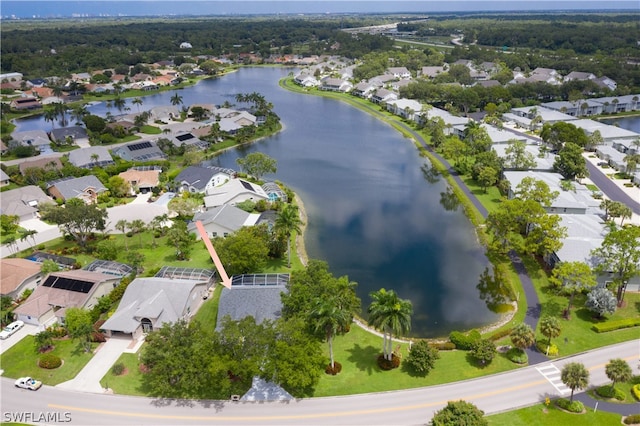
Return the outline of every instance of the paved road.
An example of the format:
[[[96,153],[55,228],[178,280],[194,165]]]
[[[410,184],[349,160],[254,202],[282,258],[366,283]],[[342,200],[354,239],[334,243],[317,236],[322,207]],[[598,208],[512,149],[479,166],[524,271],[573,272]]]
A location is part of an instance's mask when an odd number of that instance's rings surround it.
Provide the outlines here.
[[[109,425],[116,424],[157,425],[236,424],[294,425],[298,424],[311,425],[339,424],[344,425],[406,425],[425,424],[447,401],[462,399],[472,402],[489,414],[535,404],[549,398],[568,396],[569,392],[557,379],[560,369],[568,362],[582,362],[591,372],[590,386],[598,386],[609,382],[604,371],[604,366],[613,356],[625,359],[636,369],[640,352],[640,339],[553,361],[508,372],[472,380],[418,389],[340,397],[303,399],[286,402],[246,402],[163,400],[148,398],[82,393],[46,386],[36,393],[11,388],[12,380],[2,378],[3,421],[15,413],[59,413],[62,419],[65,413],[69,413],[72,425]],[[629,411],[637,411],[638,407],[631,405]]]
[[[635,214],[640,214],[640,200],[635,200],[617,185],[605,174],[596,166],[589,161],[586,162],[589,173],[590,180],[610,199],[614,201],[618,201],[623,203],[630,207]]]

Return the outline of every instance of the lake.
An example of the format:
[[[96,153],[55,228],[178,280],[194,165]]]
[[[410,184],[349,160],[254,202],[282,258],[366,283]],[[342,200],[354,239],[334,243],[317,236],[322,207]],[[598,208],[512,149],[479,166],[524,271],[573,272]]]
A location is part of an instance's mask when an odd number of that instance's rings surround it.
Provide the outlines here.
[[[497,320],[498,316],[489,310],[480,298],[476,286],[480,275],[488,263],[482,247],[477,242],[473,228],[460,209],[444,208],[441,202],[448,186],[442,181],[426,180],[422,169],[426,162],[418,153],[412,142],[390,127],[366,113],[335,100],[288,92],[278,86],[278,80],[293,70],[284,68],[245,68],[221,78],[206,80],[179,92],[185,104],[235,102],[236,93],[258,92],[272,103],[285,128],[279,134],[244,147],[224,152],[210,162],[218,166],[238,169],[235,159],[258,150],[277,160],[277,173],[264,178],[280,180],[293,189],[303,201],[308,217],[305,244],[309,258],[326,260],[335,276],[348,275],[350,280],[357,282],[364,312],[370,302],[369,293],[383,287],[396,290],[402,298],[410,299],[413,304],[412,335],[424,337],[445,336],[452,330],[479,327]],[[170,103],[171,91],[145,97],[141,110]],[[20,122],[19,131],[28,127],[50,129],[51,125],[38,118]],[[90,107],[93,113],[106,114],[104,103]],[[138,106],[130,105],[132,113]]]

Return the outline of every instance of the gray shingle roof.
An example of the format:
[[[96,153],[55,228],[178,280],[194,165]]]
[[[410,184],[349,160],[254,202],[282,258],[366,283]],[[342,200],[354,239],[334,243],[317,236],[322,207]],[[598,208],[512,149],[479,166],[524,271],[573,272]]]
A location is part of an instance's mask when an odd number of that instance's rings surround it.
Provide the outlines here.
[[[98,179],[98,178],[92,175],[61,181],[59,181],[50,186],[55,186],[64,198],[65,199],[69,199],[74,198],[84,193],[87,188],[95,188],[95,192],[98,193],[103,192],[107,190]]]
[[[185,183],[201,191],[205,189],[206,186],[213,177],[217,172],[217,171],[211,169],[206,167],[190,166],[182,171],[176,176],[175,181],[179,183]]]
[[[257,323],[261,323],[265,320],[275,320],[281,316],[282,304],[280,294],[288,291],[285,285],[276,285],[274,286],[232,286],[232,288],[223,288],[220,298],[217,324],[216,329],[220,328],[224,317],[228,316],[233,320],[239,320],[249,316],[253,316]]]

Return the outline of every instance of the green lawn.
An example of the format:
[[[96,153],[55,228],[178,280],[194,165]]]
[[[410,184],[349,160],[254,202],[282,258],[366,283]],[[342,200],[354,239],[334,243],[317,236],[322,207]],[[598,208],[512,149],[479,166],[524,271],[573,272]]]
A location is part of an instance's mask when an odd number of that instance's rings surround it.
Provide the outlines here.
[[[587,407],[587,412],[583,414],[573,414],[557,409],[553,403],[547,408],[543,404],[539,404],[525,408],[493,415],[486,417],[490,426],[528,426],[532,425],[543,426],[572,426],[576,425],[605,426],[616,425],[621,424],[622,415],[600,411],[594,412],[592,408]]]
[[[596,399],[605,400],[612,403],[629,404],[637,404],[638,402],[634,395],[632,390],[633,386],[640,383],[640,375],[634,375],[631,380],[625,383],[617,383],[615,387],[617,391],[618,390],[622,391],[625,396],[625,400],[621,401],[614,399],[607,399],[600,396],[595,392],[595,389],[591,389],[588,391],[589,395]],[[633,361],[629,363],[633,371],[633,366],[634,362]],[[640,406],[638,411],[640,414]]]
[[[104,388],[109,388],[113,390],[115,394],[128,395],[144,396],[148,395],[148,392],[144,390],[144,386],[142,384],[142,374],[139,369],[138,354],[128,353],[123,353],[116,362],[117,363],[122,362],[125,366],[125,371],[121,376],[116,376],[110,371],[107,372],[100,382],[101,386]]]
[[[155,126],[147,125],[145,125],[140,128],[140,133],[149,134],[153,135],[156,134],[160,134],[163,132],[162,131],[159,127]]]
[[[413,388],[434,385],[479,377],[485,375],[516,369],[517,365],[500,355],[488,366],[481,368],[468,356],[468,352],[462,351],[440,351],[440,358],[431,372],[425,377],[415,376],[402,365],[397,369],[389,371],[383,371],[378,368],[376,359],[382,349],[382,337],[370,333],[353,324],[349,333],[344,336],[339,336],[334,339],[334,356],[336,361],[342,364],[342,372],[336,376],[332,376],[323,374],[313,396],[317,397],[375,392]],[[408,346],[403,344],[400,349],[402,354],[405,358],[408,353]],[[325,343],[325,352],[328,360],[328,347]]]
[[[223,287],[220,283],[215,288],[212,295],[209,299],[205,301],[199,309],[194,317],[194,319],[200,322],[203,326],[212,325],[214,328],[217,323],[217,319],[219,302]]]
[[[89,361],[93,357],[93,353],[87,353],[78,348],[78,344],[71,340],[54,340],[55,349],[51,353],[60,357],[63,361],[63,365],[57,369],[49,370],[38,367],[37,362],[40,355],[35,350],[34,337],[29,335],[24,338],[18,343],[2,354],[0,356],[1,363],[5,377],[16,378],[24,376],[31,376],[39,380],[48,385],[55,385],[73,379],[78,373]],[[97,347],[97,344],[93,344],[93,348]]]

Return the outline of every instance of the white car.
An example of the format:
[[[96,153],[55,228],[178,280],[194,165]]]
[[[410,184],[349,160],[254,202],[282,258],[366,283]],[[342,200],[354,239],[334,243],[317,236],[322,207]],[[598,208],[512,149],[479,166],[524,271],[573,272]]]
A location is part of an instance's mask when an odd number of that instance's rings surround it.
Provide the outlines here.
[[[30,377],[23,377],[21,378],[20,378],[15,381],[15,385],[16,387],[35,391],[39,389],[42,385],[42,382],[34,379]]]
[[[6,326],[0,333],[0,339],[6,339],[17,331],[24,326],[24,322],[19,320],[14,322],[13,322]]]

